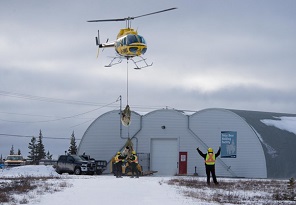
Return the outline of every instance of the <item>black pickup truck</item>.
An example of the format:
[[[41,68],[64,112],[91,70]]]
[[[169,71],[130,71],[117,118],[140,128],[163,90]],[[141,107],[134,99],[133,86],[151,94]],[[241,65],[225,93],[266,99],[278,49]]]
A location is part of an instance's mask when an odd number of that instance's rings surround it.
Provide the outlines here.
[[[96,174],[94,173],[101,174],[106,168],[107,164],[106,160],[101,162],[105,162],[103,166],[98,166],[96,160],[94,162],[87,160],[84,158],[80,156],[74,155],[60,155],[56,165],[56,172],[60,174],[65,173],[80,175],[81,174],[92,174],[90,175]],[[97,160],[100,161],[102,160]],[[99,169],[97,168],[100,167]]]
[[[80,157],[87,161],[88,161],[88,163],[92,166],[90,167],[94,168],[94,173],[96,173],[98,175],[102,174],[104,170],[106,170],[107,165],[107,161],[103,160],[96,160],[90,157],[90,155],[88,155],[82,154],[84,155],[80,155]]]

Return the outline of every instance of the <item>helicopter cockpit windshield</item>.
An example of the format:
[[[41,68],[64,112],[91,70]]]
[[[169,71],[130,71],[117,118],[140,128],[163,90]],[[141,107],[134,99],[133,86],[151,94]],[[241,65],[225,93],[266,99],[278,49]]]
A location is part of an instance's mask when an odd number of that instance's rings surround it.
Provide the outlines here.
[[[128,36],[127,34],[127,45],[129,45],[135,43],[141,43],[146,44],[145,40],[142,36],[138,35],[129,34]]]
[[[137,56],[144,54],[147,50],[147,47],[145,39],[141,36],[136,34],[129,34],[120,38],[115,42],[114,47],[115,45],[115,50],[119,55],[124,56],[132,57]]]

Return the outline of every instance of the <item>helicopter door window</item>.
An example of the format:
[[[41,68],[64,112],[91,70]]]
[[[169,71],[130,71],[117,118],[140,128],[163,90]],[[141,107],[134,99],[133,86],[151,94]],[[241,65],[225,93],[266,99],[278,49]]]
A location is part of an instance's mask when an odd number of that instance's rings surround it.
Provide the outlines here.
[[[138,36],[139,42],[140,42],[144,44],[146,44],[145,40],[142,36],[138,35],[137,38]]]
[[[127,45],[126,41],[127,41],[126,37],[122,39],[122,43],[123,45]]]

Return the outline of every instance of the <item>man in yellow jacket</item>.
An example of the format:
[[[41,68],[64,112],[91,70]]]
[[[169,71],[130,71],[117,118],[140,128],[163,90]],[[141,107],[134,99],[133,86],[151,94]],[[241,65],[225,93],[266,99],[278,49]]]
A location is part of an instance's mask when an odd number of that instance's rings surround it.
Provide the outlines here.
[[[129,162],[131,166],[132,170],[132,174],[131,178],[135,177],[134,176],[134,173],[136,173],[136,178],[139,178],[139,171],[137,167],[138,165],[138,156],[137,156],[135,151],[132,151],[132,154],[129,159]]]
[[[212,175],[213,181],[217,186],[218,184],[216,177],[215,170],[215,166],[216,158],[220,155],[220,151],[221,149],[219,146],[219,149],[217,153],[215,155],[212,148],[208,148],[208,152],[205,154],[198,149],[200,148],[197,148],[198,153],[204,158],[205,162],[206,171],[207,179],[207,184],[210,185],[210,174]]]
[[[122,165],[123,161],[126,157],[127,156],[123,156],[122,157],[121,152],[117,152],[117,153],[114,159],[114,162],[116,170],[115,172],[116,178],[122,178]]]

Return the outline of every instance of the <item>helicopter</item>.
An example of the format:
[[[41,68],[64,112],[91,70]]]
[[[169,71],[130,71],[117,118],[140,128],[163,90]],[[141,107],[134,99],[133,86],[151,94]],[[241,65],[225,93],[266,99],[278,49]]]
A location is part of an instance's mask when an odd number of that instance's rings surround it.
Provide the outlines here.
[[[133,17],[120,18],[116,19],[91,20],[86,22],[98,22],[121,21],[126,21],[126,28],[120,29],[120,30],[115,41],[111,42],[108,42],[109,39],[107,39],[106,43],[100,43],[99,32],[97,37],[95,37],[96,43],[98,47],[98,52],[97,56],[98,58],[100,48],[105,49],[103,48],[115,47],[116,55],[106,67],[110,67],[117,64],[121,63],[123,59],[131,60],[134,64],[136,66],[135,69],[139,69],[147,67],[152,66],[153,63],[149,64],[147,63],[145,57],[144,59],[142,55],[146,54],[147,49],[147,45],[145,40],[143,36],[138,34],[137,30],[133,29],[131,25],[131,21],[137,18],[160,13],[176,9],[176,7],[159,11],[146,14]],[[140,62],[144,62],[144,66],[139,66],[138,63]],[[138,58],[141,60],[134,60],[134,58]]]

